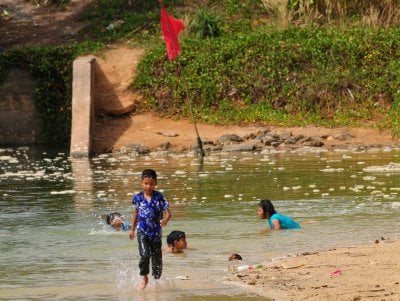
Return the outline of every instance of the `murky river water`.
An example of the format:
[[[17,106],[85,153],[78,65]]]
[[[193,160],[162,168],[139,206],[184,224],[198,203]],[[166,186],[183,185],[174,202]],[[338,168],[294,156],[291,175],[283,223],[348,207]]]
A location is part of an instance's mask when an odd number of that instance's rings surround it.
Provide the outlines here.
[[[220,154],[207,156],[202,164],[192,155],[168,155],[160,153],[142,157],[104,155],[90,159],[70,159],[63,151],[37,148],[7,148],[0,151],[0,299],[9,300],[245,300],[267,300],[223,281],[227,273],[228,258],[231,253],[240,253],[246,263],[254,264],[268,262],[287,254],[369,242],[379,238],[400,238],[400,151],[359,152],[329,152],[245,154]],[[173,217],[164,232],[164,239],[170,231],[179,229],[186,232],[189,247],[194,248],[182,255],[165,254],[163,276],[156,289],[151,278],[149,287],[143,292],[135,291],[140,279],[138,275],[138,253],[136,240],[130,241],[126,233],[111,232],[105,222],[105,215],[116,210],[130,218],[132,211],[131,196],[140,190],[139,177],[143,168],[154,168],[159,174],[158,187],[170,202]],[[270,198],[279,212],[291,216],[303,226],[301,230],[269,232],[265,223],[257,217],[258,199]]]

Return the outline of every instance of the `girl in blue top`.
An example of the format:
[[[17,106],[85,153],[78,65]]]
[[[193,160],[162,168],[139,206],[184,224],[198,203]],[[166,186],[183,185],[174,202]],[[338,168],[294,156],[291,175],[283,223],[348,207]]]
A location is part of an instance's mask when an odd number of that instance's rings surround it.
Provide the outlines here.
[[[271,201],[266,199],[267,200],[261,200],[259,204],[258,214],[261,220],[262,219],[267,219],[269,224],[270,228],[274,230],[285,229],[296,229],[301,228],[299,224],[289,217],[278,213],[275,210],[273,205]]]

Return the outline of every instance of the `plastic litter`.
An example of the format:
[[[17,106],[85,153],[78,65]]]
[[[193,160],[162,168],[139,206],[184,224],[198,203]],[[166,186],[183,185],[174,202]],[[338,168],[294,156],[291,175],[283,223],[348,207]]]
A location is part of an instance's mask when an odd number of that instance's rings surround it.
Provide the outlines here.
[[[342,275],[342,270],[340,269],[339,269],[335,270],[335,271],[330,273],[330,276],[335,276]]]

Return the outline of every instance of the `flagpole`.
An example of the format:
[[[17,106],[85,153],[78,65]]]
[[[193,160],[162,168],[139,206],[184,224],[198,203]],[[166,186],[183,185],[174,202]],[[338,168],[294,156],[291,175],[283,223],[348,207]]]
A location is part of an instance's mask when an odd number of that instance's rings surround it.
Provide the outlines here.
[[[202,159],[205,155],[205,153],[203,147],[202,141],[199,134],[195,117],[193,111],[192,105],[192,101],[190,97],[189,96],[188,86],[184,75],[183,72],[182,64],[180,63],[179,63],[180,75],[184,83],[187,99],[189,104],[189,108],[193,124],[194,124],[194,126],[197,138],[197,146]]]
[[[181,52],[177,36],[181,30],[185,29],[182,21],[174,19],[173,17],[169,16],[164,6],[163,0],[159,0],[161,7],[161,27],[166,45],[168,58],[172,60]],[[189,94],[188,86],[185,78],[183,74],[183,70],[181,62],[179,63],[178,66],[180,76],[184,82],[187,99],[189,106],[191,116],[194,126],[197,138],[197,147],[202,159],[205,155],[203,148],[202,142],[198,131],[196,122],[193,110],[193,104]]]

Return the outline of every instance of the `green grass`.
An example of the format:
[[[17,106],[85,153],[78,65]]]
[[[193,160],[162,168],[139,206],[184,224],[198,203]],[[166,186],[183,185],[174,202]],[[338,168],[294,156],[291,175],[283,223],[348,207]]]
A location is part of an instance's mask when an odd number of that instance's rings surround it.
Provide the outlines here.
[[[201,40],[188,38],[182,39],[182,53],[174,62],[167,61],[163,44],[152,49],[139,66],[139,76],[132,85],[151,100],[151,109],[166,114],[188,116],[188,96],[194,104],[198,118],[208,122],[221,123],[259,122],[286,125],[307,124],[311,123],[328,126],[367,124],[379,123],[379,127],[388,126],[387,120],[374,120],[395,107],[391,105],[397,101],[400,57],[400,31],[397,27],[379,28],[356,27],[341,29],[329,26],[319,28],[311,26],[303,28],[292,27],[284,30],[270,29],[259,29],[247,34],[242,33],[228,35],[218,38]],[[190,94],[186,96],[186,84]]]
[[[82,20],[88,25],[82,33],[80,39],[85,36],[86,42],[53,49],[35,49],[0,54],[0,81],[13,63],[12,57],[17,54],[22,62],[26,62],[38,83],[46,83],[51,89],[40,86],[36,93],[36,101],[47,108],[48,134],[53,140],[68,141],[71,87],[70,82],[72,61],[77,55],[100,50],[105,44],[122,42],[133,47],[144,47],[149,50],[139,65],[138,76],[131,86],[145,96],[141,109],[151,110],[158,114],[179,117],[190,117],[189,104],[193,104],[196,119],[215,124],[226,124],[259,123],[273,125],[291,126],[312,124],[331,127],[340,126],[365,126],[379,128],[391,128],[394,134],[400,135],[400,53],[399,4],[395,1],[346,1],[347,7],[337,6],[334,11],[323,7],[324,0],[291,0],[287,3],[273,0],[201,0],[197,1],[163,0],[171,15],[185,21],[188,29],[180,34],[182,53],[172,62],[167,59],[165,47],[160,32],[160,6],[158,1],[138,0],[96,0],[83,15]],[[65,5],[69,1],[56,0],[52,3]],[[52,129],[51,123],[63,124]],[[332,5],[335,0],[327,0]]]

